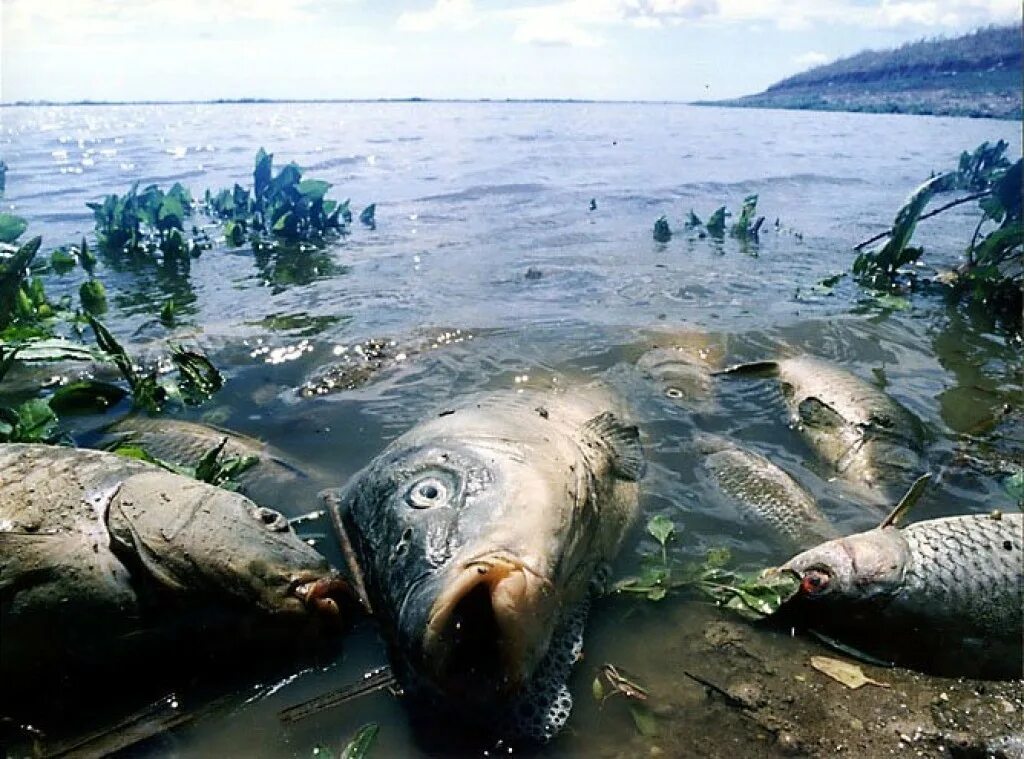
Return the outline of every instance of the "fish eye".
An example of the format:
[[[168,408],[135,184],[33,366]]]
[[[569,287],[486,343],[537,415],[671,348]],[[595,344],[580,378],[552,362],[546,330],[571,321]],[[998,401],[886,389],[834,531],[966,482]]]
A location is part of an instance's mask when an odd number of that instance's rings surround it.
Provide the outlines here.
[[[407,492],[406,501],[412,508],[427,509],[447,502],[449,497],[449,486],[436,476],[428,476],[415,481]]]
[[[801,579],[800,589],[803,594],[812,596],[821,594],[827,591],[831,582],[831,575],[823,568],[812,568],[805,572]]]
[[[282,532],[289,530],[289,522],[283,515],[278,512],[268,508],[262,507],[257,507],[252,513],[253,517],[269,530],[273,532]]]

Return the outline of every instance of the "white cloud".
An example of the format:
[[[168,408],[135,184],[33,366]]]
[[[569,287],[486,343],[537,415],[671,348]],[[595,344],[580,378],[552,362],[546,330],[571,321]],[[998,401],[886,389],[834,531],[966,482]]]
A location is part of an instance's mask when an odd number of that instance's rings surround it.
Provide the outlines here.
[[[832,57],[822,52],[814,51],[809,51],[793,57],[795,63],[805,68],[809,68],[821,65],[830,61]]]
[[[481,19],[471,0],[436,0],[435,5],[430,9],[423,11],[410,11],[404,12],[398,17],[397,25],[400,30],[414,32],[429,32],[437,30],[448,30],[465,31],[479,23]]]

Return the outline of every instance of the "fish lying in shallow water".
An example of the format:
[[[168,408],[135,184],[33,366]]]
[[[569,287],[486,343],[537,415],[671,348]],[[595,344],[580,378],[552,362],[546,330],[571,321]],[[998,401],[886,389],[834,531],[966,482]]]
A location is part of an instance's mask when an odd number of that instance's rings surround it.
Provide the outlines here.
[[[530,724],[510,728],[540,741],[552,736],[568,716],[569,699],[564,680],[583,626],[578,612],[587,601],[595,575],[615,554],[638,509],[638,481],[644,468],[636,427],[621,422],[610,397],[598,389],[575,389],[565,393],[497,392],[442,412],[401,436],[351,480],[338,499],[338,516],[362,572],[369,601],[391,645],[392,664],[409,689],[462,711],[479,713],[497,705],[496,711],[531,713]],[[550,668],[565,670],[561,683],[545,671]]]
[[[702,454],[701,464],[719,489],[743,511],[766,523],[778,534],[796,546],[810,546],[839,535],[820,510],[812,496],[786,472],[763,456],[715,435],[700,434],[695,441],[698,452]]]
[[[849,372],[828,362],[807,356],[782,360],[745,364],[725,370],[719,374],[770,374],[778,376],[786,402],[798,430],[820,457],[845,481],[853,485],[865,499],[880,505],[894,501],[925,468],[921,457],[924,435],[920,421],[909,411],[887,394]]]
[[[1005,679],[1024,677],[1021,652],[1024,647],[1024,514],[958,516],[923,521],[904,528],[884,527],[827,542],[796,556],[781,567],[781,571],[795,571],[800,578],[800,589],[785,607],[806,617],[810,624],[875,657],[938,674],[965,675]]]
[[[5,696],[21,695],[19,688],[44,688],[56,678],[65,686],[79,673],[114,672],[121,665],[145,661],[151,666],[183,651],[173,651],[189,633],[192,659],[221,630],[235,630],[246,623],[252,641],[276,640],[275,635],[317,628],[322,617],[336,619],[339,602],[350,590],[324,559],[295,535],[282,514],[256,505],[243,496],[110,453],[40,445],[0,444],[0,664]],[[167,646],[161,655],[151,656],[161,640]],[[232,639],[240,649],[246,641]]]
[[[289,463],[278,453],[260,441],[219,427],[186,421],[130,415],[106,427],[96,446],[109,449],[115,446],[137,446],[154,458],[179,466],[195,468],[204,455],[226,440],[220,458],[254,459],[254,464],[240,473],[237,478],[238,491],[262,504],[272,503],[272,496],[307,478],[307,474],[297,467]]]

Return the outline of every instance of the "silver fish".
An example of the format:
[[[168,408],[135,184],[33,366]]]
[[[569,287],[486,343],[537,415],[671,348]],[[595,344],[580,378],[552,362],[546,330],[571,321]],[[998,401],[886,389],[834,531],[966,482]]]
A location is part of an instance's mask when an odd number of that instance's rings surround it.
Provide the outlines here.
[[[300,540],[280,513],[256,505],[243,496],[110,453],[42,445],[4,444],[0,450],[0,666],[5,682],[42,683],[49,674],[58,677],[64,686],[77,670],[108,669],[144,649],[143,642],[165,622],[179,630],[194,620],[200,640],[207,635],[208,616],[192,616],[189,610],[212,609],[229,625],[248,619],[263,620],[250,631],[256,640],[264,626],[267,632],[308,627],[322,616],[334,619],[350,589],[320,555]]]
[[[637,362],[637,367],[663,387],[664,394],[671,399],[700,407],[710,406],[714,398],[714,379],[711,372],[720,367],[725,353],[725,347],[722,340],[698,331],[676,330],[653,335],[650,339],[653,346],[641,355]]]
[[[719,489],[744,511],[768,524],[777,533],[797,546],[808,546],[839,536],[835,529],[820,510],[813,497],[789,474],[760,454],[739,446],[724,438],[708,434],[700,434],[695,441],[697,449],[702,455],[701,463]]]
[[[445,703],[479,706],[501,702],[529,690],[560,623],[585,601],[598,570],[613,558],[638,509],[638,484],[644,466],[636,427],[621,423],[610,396],[591,388],[560,393],[496,392],[445,410],[402,435],[351,480],[339,499],[339,517],[361,567],[370,604],[391,644],[392,661],[400,678],[417,690],[440,697]]]
[[[822,459],[845,481],[854,486],[865,499],[878,505],[892,503],[925,468],[922,458],[924,434],[920,421],[908,410],[887,394],[846,370],[818,358],[801,357],[742,365],[725,370],[722,374],[773,374],[778,376],[786,402],[797,429]]]
[[[850,635],[866,653],[904,665],[944,674],[1005,678],[1022,678],[1022,649],[1024,645],[1024,514],[1004,514],[960,516],[926,520],[901,529],[890,525],[828,542],[798,555],[782,566],[781,571],[794,571],[801,577],[800,591],[786,606],[805,615],[811,624],[835,631],[844,642]]]

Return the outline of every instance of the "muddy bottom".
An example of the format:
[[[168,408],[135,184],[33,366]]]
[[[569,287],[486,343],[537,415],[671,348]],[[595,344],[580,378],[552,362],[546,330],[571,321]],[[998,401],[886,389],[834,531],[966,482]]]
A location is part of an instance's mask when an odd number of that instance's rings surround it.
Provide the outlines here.
[[[742,622],[709,605],[688,602],[670,610],[640,610],[644,615],[664,611],[665,635],[649,646],[638,647],[615,664],[629,669],[650,691],[649,702],[656,717],[656,734],[647,738],[639,734],[624,744],[605,747],[600,756],[677,756],[716,757],[837,756],[875,757],[1024,756],[1024,681],[981,681],[932,677],[914,672],[864,664],[804,636]],[[811,667],[811,656],[827,656],[858,665],[867,677],[879,682],[852,689]],[[587,707],[575,729],[608,729],[607,721],[631,721],[625,703],[608,700],[601,709]],[[590,660],[584,669],[592,670],[600,663]]]

